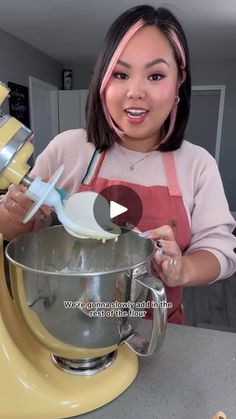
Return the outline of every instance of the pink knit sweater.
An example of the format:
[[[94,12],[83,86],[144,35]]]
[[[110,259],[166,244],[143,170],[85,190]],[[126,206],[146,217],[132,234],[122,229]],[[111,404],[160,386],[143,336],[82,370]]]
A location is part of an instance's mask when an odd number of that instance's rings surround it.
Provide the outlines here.
[[[192,233],[191,243],[185,254],[189,254],[195,250],[204,249],[210,251],[218,258],[221,268],[220,276],[216,279],[221,279],[232,275],[236,269],[236,255],[233,250],[236,246],[236,239],[231,233],[236,225],[235,221],[230,213],[216,162],[208,152],[200,147],[184,141],[180,149],[174,152],[179,184],[182,194]],[[37,159],[31,174],[33,177],[38,176],[44,179],[50,178],[61,164],[65,164],[65,169],[59,182],[58,187],[68,190],[70,194],[77,192],[94,151],[93,144],[87,142],[86,130],[77,129],[64,132],[55,137]],[[108,150],[99,173],[99,176],[109,179],[118,179],[147,186],[154,185],[167,185],[163,161],[163,153],[157,151],[138,163],[133,171],[129,170],[130,162],[136,162],[146,156],[144,153],[128,150],[115,144],[113,148]]]

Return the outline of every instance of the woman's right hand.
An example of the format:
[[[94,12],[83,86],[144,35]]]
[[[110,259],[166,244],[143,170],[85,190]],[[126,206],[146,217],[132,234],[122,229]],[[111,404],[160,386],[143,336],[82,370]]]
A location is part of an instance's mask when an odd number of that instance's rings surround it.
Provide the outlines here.
[[[8,192],[4,195],[2,199],[2,203],[8,212],[17,222],[22,223],[27,213],[32,206],[34,202],[26,196],[25,191],[28,189],[22,185],[9,185]],[[43,218],[47,216],[51,213],[51,209],[47,206],[44,205],[39,209],[34,218]]]

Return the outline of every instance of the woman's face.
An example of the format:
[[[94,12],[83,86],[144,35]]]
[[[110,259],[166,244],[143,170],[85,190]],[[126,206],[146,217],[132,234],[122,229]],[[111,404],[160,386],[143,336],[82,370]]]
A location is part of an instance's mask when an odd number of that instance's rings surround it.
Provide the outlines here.
[[[122,142],[127,148],[136,149],[142,151],[147,151],[155,145],[161,140],[161,132],[163,124],[172,109],[178,90],[178,71],[176,62],[174,58],[173,51],[166,37],[155,26],[148,26],[138,30],[128,42],[115,66],[110,79],[105,90],[105,100],[107,108],[116,125],[125,133],[125,138]]]

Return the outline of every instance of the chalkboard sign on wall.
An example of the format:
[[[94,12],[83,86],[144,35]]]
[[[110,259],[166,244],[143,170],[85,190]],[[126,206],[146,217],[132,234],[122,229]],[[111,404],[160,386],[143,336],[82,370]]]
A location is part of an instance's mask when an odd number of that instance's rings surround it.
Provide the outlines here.
[[[13,116],[25,125],[25,126],[30,128],[29,108],[28,91],[28,87],[17,84],[16,83],[8,82],[8,87],[10,88],[9,107],[9,112],[11,116]]]

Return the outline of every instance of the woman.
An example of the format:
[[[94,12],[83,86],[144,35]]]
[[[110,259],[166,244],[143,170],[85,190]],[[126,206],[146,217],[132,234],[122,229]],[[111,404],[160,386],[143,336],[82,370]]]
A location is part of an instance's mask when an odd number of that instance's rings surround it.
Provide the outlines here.
[[[182,27],[169,11],[161,8],[157,10],[150,6],[138,6],[127,11],[118,18],[109,29],[95,67],[87,103],[87,133],[83,130],[71,130],[57,136],[37,159],[32,175],[49,178],[62,162],[66,167],[60,187],[70,189],[72,193],[84,190],[100,192],[111,185],[125,185],[137,193],[142,201],[143,215],[137,227],[143,232],[144,237],[155,239],[160,250],[153,259],[153,271],[165,283],[168,300],[172,305],[168,312],[168,321],[175,323],[183,323],[182,296],[183,286],[206,284],[232,275],[236,268],[236,240],[231,233],[236,224],[229,212],[216,162],[205,150],[184,140],[184,132],[189,118],[191,85],[188,48]],[[38,228],[51,223],[51,216],[46,214],[48,208],[42,208],[33,221],[23,227],[22,220],[32,203],[24,195],[22,186],[10,188],[1,205],[1,229],[8,240],[23,232]]]

